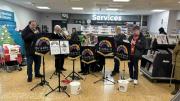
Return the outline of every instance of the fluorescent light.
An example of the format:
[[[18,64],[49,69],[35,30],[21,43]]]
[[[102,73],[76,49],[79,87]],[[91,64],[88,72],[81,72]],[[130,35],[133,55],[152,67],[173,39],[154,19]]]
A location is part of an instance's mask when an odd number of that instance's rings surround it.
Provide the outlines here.
[[[37,6],[38,9],[51,9],[49,7],[45,6]]]
[[[130,2],[130,0],[113,0],[113,2]]]
[[[72,7],[72,10],[83,10],[85,8],[79,7]]]
[[[116,11],[120,9],[115,8],[108,8],[105,10],[110,11]]]
[[[180,1],[178,2],[179,4],[180,2]]]
[[[151,11],[154,12],[162,12],[167,10],[159,9],[155,9]]]

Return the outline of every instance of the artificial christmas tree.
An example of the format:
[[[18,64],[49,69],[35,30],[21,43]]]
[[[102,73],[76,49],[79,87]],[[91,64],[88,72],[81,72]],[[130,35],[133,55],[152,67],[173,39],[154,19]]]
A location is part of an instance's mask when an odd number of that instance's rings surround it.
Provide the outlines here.
[[[15,43],[10,34],[8,31],[7,26],[5,25],[1,27],[0,28],[0,39],[1,37],[0,43],[1,47],[3,44],[11,44],[11,45],[15,44]]]

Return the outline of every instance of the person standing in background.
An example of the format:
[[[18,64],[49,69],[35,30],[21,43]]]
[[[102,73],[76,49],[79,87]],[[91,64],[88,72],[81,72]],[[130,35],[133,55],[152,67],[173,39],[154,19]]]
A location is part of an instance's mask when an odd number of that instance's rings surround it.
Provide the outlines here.
[[[167,35],[167,34],[162,26],[160,29],[159,27],[159,34],[162,34]]]
[[[64,65],[64,59],[66,57],[62,54],[57,54],[59,55],[55,55],[55,69],[56,73],[60,73],[61,71],[65,71],[67,70],[63,67]],[[62,31],[61,26],[57,25],[56,24],[54,28],[54,32],[51,36],[51,39],[54,40],[65,40],[66,38],[66,36],[64,32]]]
[[[37,55],[36,55],[34,50],[32,50],[32,44],[34,39],[39,32],[36,28],[37,28],[37,22],[35,20],[31,20],[29,23],[22,32],[22,39],[24,40],[26,53],[27,61],[27,73],[28,77],[27,81],[30,82],[32,82],[32,76],[33,78],[32,71],[32,65],[34,61],[34,67],[35,77],[40,78],[43,76],[40,73],[41,60],[41,56]]]
[[[127,39],[125,34],[122,34],[121,32],[121,28],[120,27],[116,27],[115,32],[116,30],[116,36],[114,37],[115,43],[115,47],[117,47],[116,43],[122,42],[124,42],[122,41]],[[117,74],[115,73],[119,73],[119,69],[120,63],[119,59],[116,55],[114,58],[114,69],[111,74],[111,76],[113,76]]]
[[[72,34],[77,32],[76,29],[77,28],[72,28]]]
[[[138,62],[139,60],[142,56],[144,52],[146,44],[145,39],[145,38],[141,32],[140,34],[140,28],[139,26],[135,26],[133,29],[133,36],[132,34],[129,38],[129,42],[131,43],[131,50],[130,61],[128,65],[129,65],[129,70],[130,78],[127,80],[130,82],[134,81],[134,84],[137,85],[138,83],[138,71],[139,73],[138,68]]]
[[[175,83],[175,87],[174,91],[171,92],[172,95],[175,95],[180,89],[180,41],[179,41],[175,48],[174,47],[172,58],[172,63],[174,67],[175,65],[174,73]]]

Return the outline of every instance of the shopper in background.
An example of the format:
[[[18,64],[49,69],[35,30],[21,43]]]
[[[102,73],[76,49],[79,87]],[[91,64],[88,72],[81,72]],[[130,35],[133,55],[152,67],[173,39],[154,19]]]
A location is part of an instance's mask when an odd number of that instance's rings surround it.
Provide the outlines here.
[[[26,54],[27,60],[27,71],[28,77],[27,81],[30,82],[32,82],[32,65],[34,60],[34,67],[35,77],[39,78],[43,76],[40,73],[41,57],[42,56],[36,55],[35,56],[35,52],[36,51],[32,50],[32,43],[34,39],[39,32],[36,28],[37,28],[37,22],[34,20],[30,21],[29,23],[22,32],[22,37],[24,41],[25,45]]]
[[[159,34],[162,34],[167,35],[167,34],[162,26],[160,29],[159,27]]]
[[[124,42],[122,41],[127,39],[125,34],[121,33],[121,28],[120,27],[116,27],[115,32],[116,30],[116,36],[114,37],[115,43],[115,47],[117,47],[116,43],[122,42]],[[116,55],[114,58],[114,69],[111,74],[111,76],[113,76],[117,74],[115,73],[119,73],[119,69],[120,63],[119,59]]]
[[[55,69],[56,73],[60,73],[61,71],[65,71],[67,70],[63,67],[64,65],[64,60],[65,56],[61,54],[57,55],[55,55]],[[66,38],[66,36],[64,32],[62,31],[61,26],[57,25],[56,24],[54,28],[54,32],[51,36],[51,39],[54,40],[65,40]]]
[[[72,28],[72,34],[77,32],[76,29],[77,28]]]
[[[143,55],[145,48],[146,45],[145,38],[141,32],[140,34],[140,28],[139,26],[135,26],[133,29],[133,36],[132,34],[129,38],[129,42],[131,43],[131,52],[129,65],[129,69],[130,79],[129,77],[128,81],[131,82],[134,80],[134,83],[135,85],[138,84],[138,62],[142,55]]]
[[[179,41],[175,48],[173,52],[172,61],[173,66],[175,66],[174,74],[175,82],[175,88],[173,92],[170,94],[175,95],[180,89],[180,41]]]

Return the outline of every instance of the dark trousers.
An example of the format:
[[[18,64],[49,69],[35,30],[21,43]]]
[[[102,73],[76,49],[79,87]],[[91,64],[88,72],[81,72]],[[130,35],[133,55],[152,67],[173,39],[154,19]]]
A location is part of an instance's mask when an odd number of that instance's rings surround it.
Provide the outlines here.
[[[120,62],[115,56],[114,58],[114,70],[112,71],[117,72],[119,71]]]
[[[37,55],[28,55],[27,58],[27,72],[28,78],[32,78],[32,65],[34,61],[34,69],[35,75],[39,74],[40,72],[41,60],[41,56]]]
[[[64,55],[58,55],[56,56],[55,57],[55,71],[59,73],[63,68],[64,64]]]
[[[130,61],[128,65],[129,65],[129,70],[130,78],[133,79],[138,80],[138,61],[139,59],[133,56],[130,56]]]
[[[81,62],[81,71],[84,73],[88,73],[89,71],[94,72],[98,71],[99,68],[97,68],[96,63],[96,62],[88,64]]]
[[[81,70],[83,73],[87,73],[89,70],[89,65],[82,62],[81,63]]]

